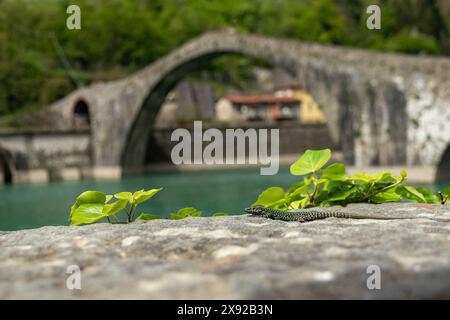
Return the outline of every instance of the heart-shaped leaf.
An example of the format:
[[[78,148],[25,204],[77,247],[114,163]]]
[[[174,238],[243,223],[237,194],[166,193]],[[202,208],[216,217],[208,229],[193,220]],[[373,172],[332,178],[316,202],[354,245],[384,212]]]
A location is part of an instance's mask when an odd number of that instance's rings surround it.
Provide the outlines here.
[[[81,204],[73,213],[71,219],[71,225],[90,224],[98,221],[107,216],[105,213],[103,213],[104,204]]]
[[[345,180],[345,174],[346,172],[345,165],[341,163],[335,163],[322,170],[322,178],[325,178],[333,180]]]
[[[307,150],[295,163],[291,165],[290,170],[291,174],[296,175],[304,175],[315,172],[319,170],[330,160],[331,156],[331,149],[325,149],[323,150]]]
[[[357,189],[353,187],[347,190],[339,190],[336,192],[330,193],[329,196],[328,201],[341,201],[345,200],[353,194],[357,192]]]
[[[269,207],[275,203],[285,198],[285,192],[283,188],[279,187],[270,187],[262,192],[259,196],[257,200],[253,205],[254,206],[261,205],[267,207]]]
[[[374,203],[379,203],[396,202],[400,201],[403,197],[397,193],[395,189],[395,188],[382,192],[377,194],[370,198],[370,201]]]
[[[86,191],[80,194],[77,198],[74,204],[72,205],[70,214],[69,216],[71,221],[74,211],[84,204],[105,204],[106,200],[106,196],[102,192],[89,190],[91,191]]]
[[[109,203],[113,198],[113,195],[106,195],[106,197],[105,204]]]
[[[143,190],[136,192],[133,195],[133,199],[135,204],[137,205],[144,202],[148,200],[158,193],[158,192],[162,190],[162,188],[158,188],[160,189],[153,189],[145,191]]]
[[[161,219],[161,216],[159,215],[151,214],[147,214],[143,213],[135,220],[138,221],[146,221],[150,220]]]
[[[211,215],[214,217],[227,216],[229,216],[229,214],[221,212],[218,212]]]
[[[128,200],[126,199],[122,199],[110,204],[106,204],[103,209],[103,213],[108,216],[114,215],[122,210],[127,206],[128,202]]]
[[[189,207],[178,210],[178,212],[174,213],[171,214],[171,219],[174,220],[178,220],[183,219],[189,217],[200,217],[202,214],[202,212],[193,207]]]
[[[121,193],[117,193],[113,196],[117,199],[122,200],[127,200],[130,204],[133,203],[133,194],[130,192],[119,192]]]

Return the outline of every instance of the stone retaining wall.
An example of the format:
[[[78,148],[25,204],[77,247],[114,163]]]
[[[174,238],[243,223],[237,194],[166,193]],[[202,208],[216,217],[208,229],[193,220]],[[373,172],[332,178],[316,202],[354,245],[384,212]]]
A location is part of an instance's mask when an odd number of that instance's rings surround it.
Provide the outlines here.
[[[332,218],[306,223],[274,221],[246,215],[208,218],[194,218],[176,221],[156,220],[128,225],[99,224],[81,227],[50,227],[12,232],[0,232],[0,299],[86,299],[95,298],[118,299],[292,299],[319,298],[343,299],[420,298],[450,298],[450,206],[437,206],[418,204],[388,204],[384,205],[353,205],[344,210],[364,214],[381,214],[400,217],[412,216],[416,219],[396,220],[357,220]],[[81,290],[67,290],[67,269],[72,264],[81,268]],[[378,266],[380,273],[380,289],[368,290],[367,281]]]

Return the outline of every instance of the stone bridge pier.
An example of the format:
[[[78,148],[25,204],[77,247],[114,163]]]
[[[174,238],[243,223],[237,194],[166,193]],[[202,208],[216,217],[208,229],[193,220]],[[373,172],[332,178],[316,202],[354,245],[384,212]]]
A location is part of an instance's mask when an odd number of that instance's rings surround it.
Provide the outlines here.
[[[49,112],[58,116],[58,127],[64,128],[72,124],[74,106],[81,100],[88,106],[91,120],[92,163],[95,168],[114,168],[125,173],[139,170],[143,165],[149,136],[155,116],[167,94],[183,76],[200,65],[219,55],[237,53],[259,58],[288,71],[316,100],[327,117],[329,129],[335,142],[343,150],[344,162],[358,166],[378,165],[383,166],[431,166],[436,168],[440,177],[450,171],[445,169],[450,162],[450,59],[446,58],[380,53],[348,48],[276,39],[226,30],[207,33],[194,39],[138,72],[121,80],[92,85],[78,90],[49,107]]]

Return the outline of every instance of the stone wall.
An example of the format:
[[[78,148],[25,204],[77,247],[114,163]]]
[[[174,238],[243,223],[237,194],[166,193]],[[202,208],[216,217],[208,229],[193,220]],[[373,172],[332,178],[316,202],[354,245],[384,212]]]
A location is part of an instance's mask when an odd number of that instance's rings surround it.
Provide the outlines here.
[[[92,166],[91,143],[91,137],[90,133],[86,131],[82,132],[68,131],[70,132],[52,131],[45,132],[0,132],[0,146],[10,154],[9,164],[13,175],[13,182],[32,182],[35,180],[41,182],[60,179],[61,174],[67,177],[76,175],[79,179],[82,172],[76,173],[72,173],[70,169],[90,168]]]
[[[241,129],[246,130],[250,128],[279,129],[279,152],[281,156],[286,155],[293,155],[298,156],[308,149],[319,149],[330,148],[336,151],[337,147],[334,143],[329,130],[326,125],[300,125],[297,123],[285,124],[281,123],[276,125],[268,125],[256,124],[252,126],[248,123],[243,126],[226,126],[226,128],[219,128],[225,139],[225,129]],[[171,141],[171,136],[174,129],[153,129],[149,141],[149,146],[147,147],[146,164],[162,162],[170,162],[172,148],[180,142],[175,141]],[[206,146],[211,142],[203,142],[203,148]],[[193,135],[193,129],[188,129],[192,137]],[[270,140],[268,150],[270,151]],[[225,148],[222,153],[225,154]],[[248,147],[246,151],[248,155]],[[202,129],[207,131],[207,128]]]
[[[404,220],[340,219],[332,218],[306,223],[275,221],[248,215],[177,220],[156,220],[126,225],[99,224],[81,227],[61,226],[11,232],[0,232],[0,299],[318,299],[450,299],[450,245],[448,231],[450,227],[450,207],[418,204],[364,205],[350,206],[341,210],[366,215],[369,219],[372,214],[394,217],[411,217]],[[81,290],[67,290],[67,267],[77,265],[81,271]],[[368,279],[375,273],[374,268],[379,268],[380,288],[370,290],[367,285]]]

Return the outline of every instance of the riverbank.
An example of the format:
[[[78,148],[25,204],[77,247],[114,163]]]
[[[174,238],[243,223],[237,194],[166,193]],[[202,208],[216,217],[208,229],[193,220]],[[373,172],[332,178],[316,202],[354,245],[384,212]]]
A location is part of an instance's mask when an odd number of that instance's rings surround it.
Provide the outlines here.
[[[61,226],[11,232],[0,232],[0,299],[89,299],[93,298],[122,299],[287,299],[320,298],[344,299],[351,298],[375,299],[386,298],[450,298],[450,237],[450,206],[438,206],[418,204],[400,204],[366,205],[351,205],[344,210],[366,214],[413,215],[418,219],[396,220],[357,220],[332,218],[303,224],[292,222],[274,221],[246,215],[208,218],[195,218],[176,221],[157,220],[127,225],[100,224],[73,228]],[[66,286],[68,266],[78,265],[81,270],[81,290],[69,290]],[[379,266],[381,289],[368,289],[368,278],[377,272]],[[378,282],[370,281],[372,288]]]
[[[17,172],[14,183],[17,184],[37,184],[48,183],[54,181],[78,181],[82,180],[109,181],[119,180],[124,176],[121,167],[72,167],[70,168],[52,168],[52,170],[39,169],[29,170],[25,172]],[[436,182],[436,178],[437,168],[432,166],[377,166],[359,167],[347,166],[347,174],[382,172],[390,172],[399,174],[404,167],[408,173],[408,182],[415,183],[432,184]],[[129,171],[126,175],[135,175],[147,173],[186,172],[214,171],[215,170],[233,170],[259,168],[261,165],[252,165],[248,164],[242,165],[198,165],[194,164],[184,165],[175,165],[168,163],[156,163],[134,171]],[[297,160],[299,156],[285,156],[280,158],[280,166],[288,166]],[[0,185],[4,184],[3,174],[0,170]]]

